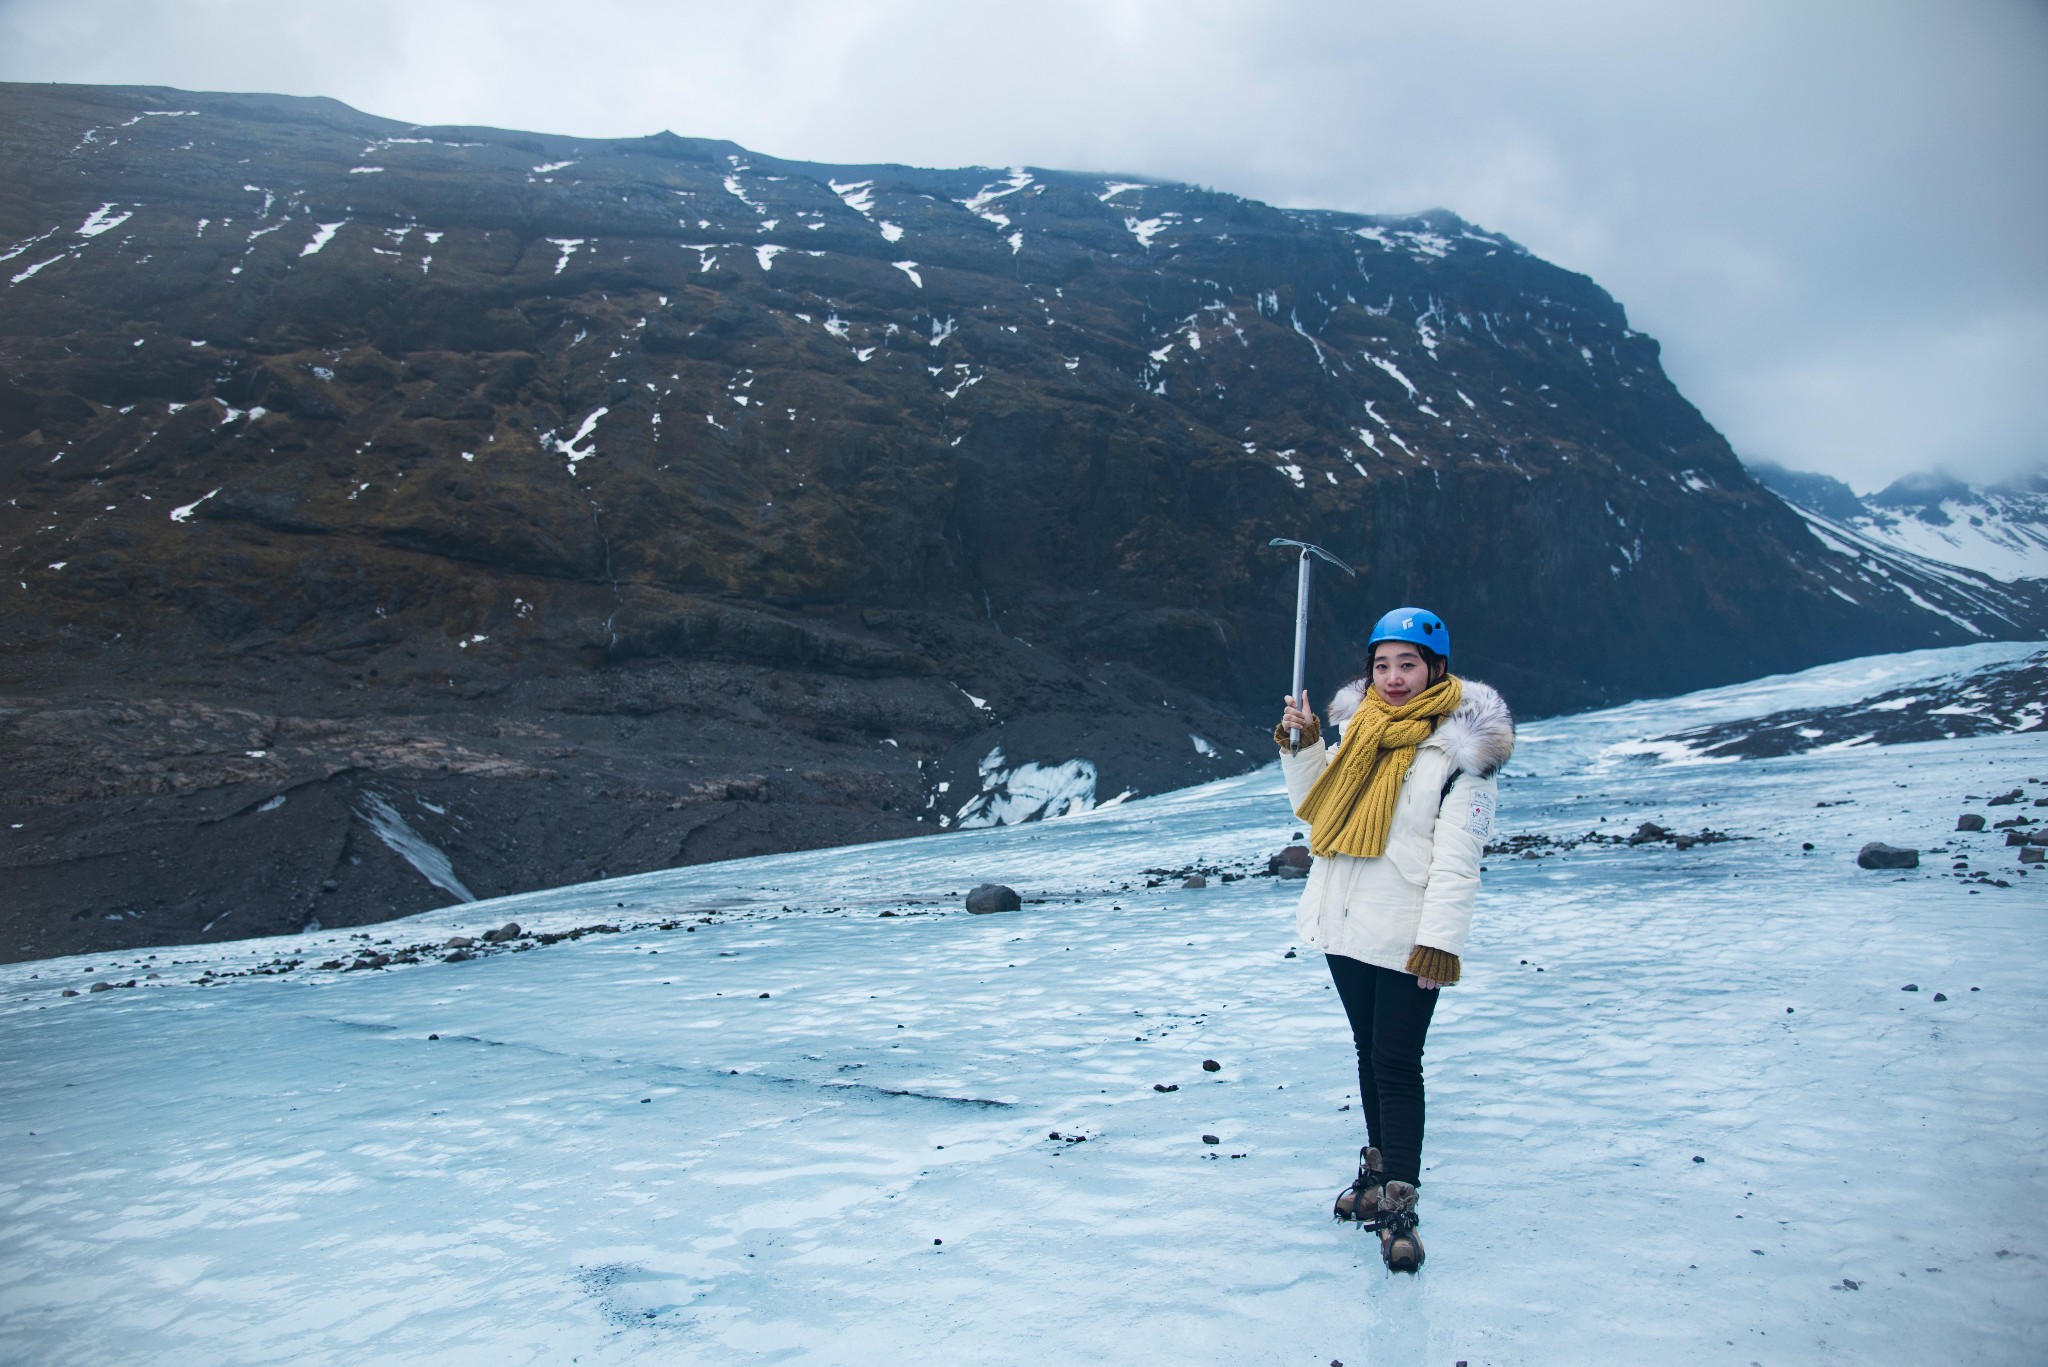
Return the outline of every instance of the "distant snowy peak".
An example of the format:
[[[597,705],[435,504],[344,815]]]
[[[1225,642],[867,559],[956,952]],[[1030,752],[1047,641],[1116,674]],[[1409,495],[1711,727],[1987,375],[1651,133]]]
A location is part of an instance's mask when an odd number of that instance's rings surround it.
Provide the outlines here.
[[[1792,471],[1764,462],[1749,466],[1758,481],[1797,507],[1865,540],[1916,556],[1974,570],[2006,582],[2022,579],[2048,579],[2048,474],[2006,484],[1979,488],[1939,475],[1910,475],[1867,497],[1857,496],[1848,485],[1824,475]]]

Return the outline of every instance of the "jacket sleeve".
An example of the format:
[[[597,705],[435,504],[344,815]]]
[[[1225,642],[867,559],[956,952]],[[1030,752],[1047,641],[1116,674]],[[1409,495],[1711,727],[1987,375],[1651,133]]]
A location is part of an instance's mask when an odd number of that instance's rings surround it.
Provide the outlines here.
[[[1480,865],[1486,842],[1493,835],[1497,797],[1496,780],[1464,773],[1442,800],[1434,830],[1430,872],[1415,943],[1454,956],[1462,956],[1468,936],[1480,877]]]
[[[1280,758],[1288,792],[1290,811],[1298,811],[1309,792],[1326,768],[1332,751],[1319,739],[1311,743],[1305,738],[1300,752],[1289,755],[1283,748]]]

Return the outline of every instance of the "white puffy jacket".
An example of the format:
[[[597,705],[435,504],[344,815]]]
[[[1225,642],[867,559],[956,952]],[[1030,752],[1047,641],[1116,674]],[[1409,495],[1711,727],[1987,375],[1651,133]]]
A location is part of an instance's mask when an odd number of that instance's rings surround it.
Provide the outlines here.
[[[1513,720],[1502,697],[1488,685],[1465,679],[1461,704],[1418,747],[1395,807],[1385,854],[1377,859],[1333,854],[1314,859],[1297,911],[1297,933],[1313,949],[1400,971],[1410,971],[1410,956],[1418,945],[1461,957],[1469,933],[1484,846],[1494,830],[1497,799],[1496,776],[1513,751]],[[1297,810],[1337,750],[1319,739],[1293,755],[1281,753],[1290,802]],[[1341,726],[1350,719],[1363,695],[1359,685],[1351,685],[1330,702],[1330,719]]]

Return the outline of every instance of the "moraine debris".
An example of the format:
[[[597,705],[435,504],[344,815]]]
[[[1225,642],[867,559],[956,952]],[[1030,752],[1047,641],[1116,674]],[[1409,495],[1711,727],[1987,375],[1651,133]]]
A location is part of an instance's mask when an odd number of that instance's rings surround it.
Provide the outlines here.
[[[1919,867],[1919,851],[1913,848],[1895,847],[1879,841],[1873,841],[1865,844],[1859,851],[1856,861],[1859,867],[1872,870],[1913,869]]]

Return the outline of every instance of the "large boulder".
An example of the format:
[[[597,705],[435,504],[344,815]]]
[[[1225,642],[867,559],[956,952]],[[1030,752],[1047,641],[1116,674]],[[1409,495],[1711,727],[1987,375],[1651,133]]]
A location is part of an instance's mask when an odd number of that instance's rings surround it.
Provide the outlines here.
[[[987,914],[1021,909],[1021,899],[1018,893],[1008,886],[992,883],[985,883],[975,888],[967,894],[966,905],[968,912],[976,914]]]
[[[1893,847],[1882,842],[1873,841],[1864,845],[1858,853],[1857,862],[1860,867],[1867,869],[1917,869],[1919,862],[1919,850],[1910,848]]]
[[[1312,855],[1308,846],[1301,844],[1291,844],[1269,858],[1267,869],[1269,873],[1283,879],[1299,879],[1307,877],[1312,861]]]

